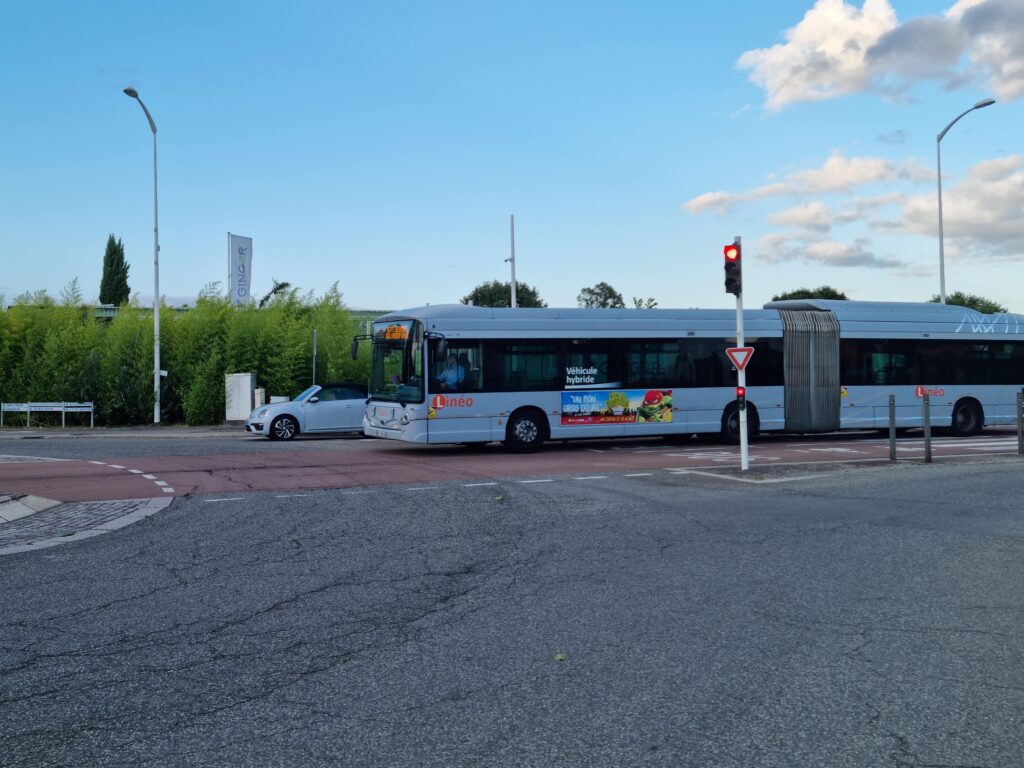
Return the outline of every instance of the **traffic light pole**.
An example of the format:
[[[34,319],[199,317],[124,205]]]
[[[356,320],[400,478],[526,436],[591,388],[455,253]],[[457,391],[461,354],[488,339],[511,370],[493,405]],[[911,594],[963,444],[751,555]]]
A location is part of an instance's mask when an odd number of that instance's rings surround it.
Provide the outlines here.
[[[741,451],[741,470],[746,472],[749,468],[749,453],[747,423],[747,412],[745,407],[739,410],[740,443]],[[737,336],[736,343],[737,347],[745,347],[744,333],[742,291],[736,295],[737,325]],[[745,367],[738,371],[738,385],[746,392]],[[738,235],[735,241],[737,245],[741,244]]]

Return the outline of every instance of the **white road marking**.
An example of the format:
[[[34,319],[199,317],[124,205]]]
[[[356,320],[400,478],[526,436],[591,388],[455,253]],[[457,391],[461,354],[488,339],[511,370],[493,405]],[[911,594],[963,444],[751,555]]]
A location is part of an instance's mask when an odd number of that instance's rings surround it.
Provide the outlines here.
[[[496,482],[482,482],[480,483],[473,483],[463,484],[462,488],[463,487],[473,487],[490,486],[494,486],[499,484]]]
[[[519,482],[523,484],[540,483],[544,483],[553,482],[553,479],[531,479],[527,480],[520,480]]]
[[[150,480],[155,480],[157,479],[154,475],[148,474],[143,474],[143,478]]]
[[[277,495],[273,498],[283,499],[285,498],[308,497],[314,494],[288,494],[286,495]]]
[[[126,469],[126,467],[119,465],[110,464],[109,466],[112,468],[122,469]]]
[[[644,473],[639,473],[625,474],[624,477],[640,477],[651,476],[655,473],[646,472]]]
[[[89,463],[96,465],[105,465],[105,462],[100,461],[90,460]]]
[[[144,473],[140,470],[132,469],[130,469],[127,471],[133,474],[141,474]]]
[[[162,490],[166,493],[173,493],[174,489],[170,487],[163,487]]]
[[[416,487],[406,488],[403,490],[407,491],[430,490],[434,490],[438,489],[438,486],[424,486],[422,487]]]
[[[168,486],[167,482],[158,480],[153,482],[158,486]]]
[[[574,477],[573,480],[587,480],[606,479],[608,476],[583,476],[579,477]]]
[[[243,500],[244,497],[225,497],[227,498],[203,499],[204,503],[213,503],[230,501]],[[165,489],[165,491],[171,491],[174,489]]]
[[[722,475],[716,473],[697,470],[681,470],[673,474],[691,474],[710,477],[718,479],[729,480],[754,484],[761,484],[778,483],[817,479],[827,475],[822,474],[798,476],[785,478],[761,479],[747,478]]]

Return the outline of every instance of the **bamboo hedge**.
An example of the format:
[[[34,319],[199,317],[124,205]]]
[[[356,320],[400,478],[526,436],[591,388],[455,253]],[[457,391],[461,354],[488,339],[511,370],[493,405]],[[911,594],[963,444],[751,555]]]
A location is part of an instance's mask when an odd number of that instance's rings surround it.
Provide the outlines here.
[[[319,298],[295,291],[279,294],[263,308],[251,305],[233,306],[213,288],[200,294],[194,308],[184,311],[161,307],[161,367],[169,372],[162,385],[161,420],[199,425],[222,422],[225,411],[225,373],[252,372],[268,395],[295,395],[312,382],[313,329],[317,329],[317,382],[369,380],[369,345],[361,345],[359,360],[350,359],[350,338],[363,330],[363,321],[348,312],[335,285]],[[113,319],[96,319],[93,308],[68,299],[59,303],[35,295],[0,312],[0,402],[93,401],[98,424],[123,425],[150,423],[153,411],[153,309],[124,304]]]

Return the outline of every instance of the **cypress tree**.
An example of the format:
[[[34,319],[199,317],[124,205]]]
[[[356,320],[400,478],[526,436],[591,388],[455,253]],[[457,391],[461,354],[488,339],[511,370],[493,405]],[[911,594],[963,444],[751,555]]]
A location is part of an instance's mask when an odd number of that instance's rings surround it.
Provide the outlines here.
[[[118,306],[125,303],[129,300],[130,292],[128,281],[129,266],[125,260],[123,243],[120,239],[116,240],[111,233],[108,238],[103,264],[103,271],[100,288],[99,300],[101,304],[111,304]]]

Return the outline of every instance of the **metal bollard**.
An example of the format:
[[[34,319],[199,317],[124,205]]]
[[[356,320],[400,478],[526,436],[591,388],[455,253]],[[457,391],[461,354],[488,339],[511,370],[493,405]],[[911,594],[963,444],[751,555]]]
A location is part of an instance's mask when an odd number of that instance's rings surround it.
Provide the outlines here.
[[[1018,437],[1018,455],[1024,455],[1024,392],[1018,392],[1016,398],[1017,435]]]
[[[930,420],[930,397],[926,392],[923,396],[923,422],[925,446],[925,463],[932,463],[931,425]]]
[[[890,455],[890,461],[894,462],[897,460],[896,439],[895,395],[889,395],[889,433]]]

